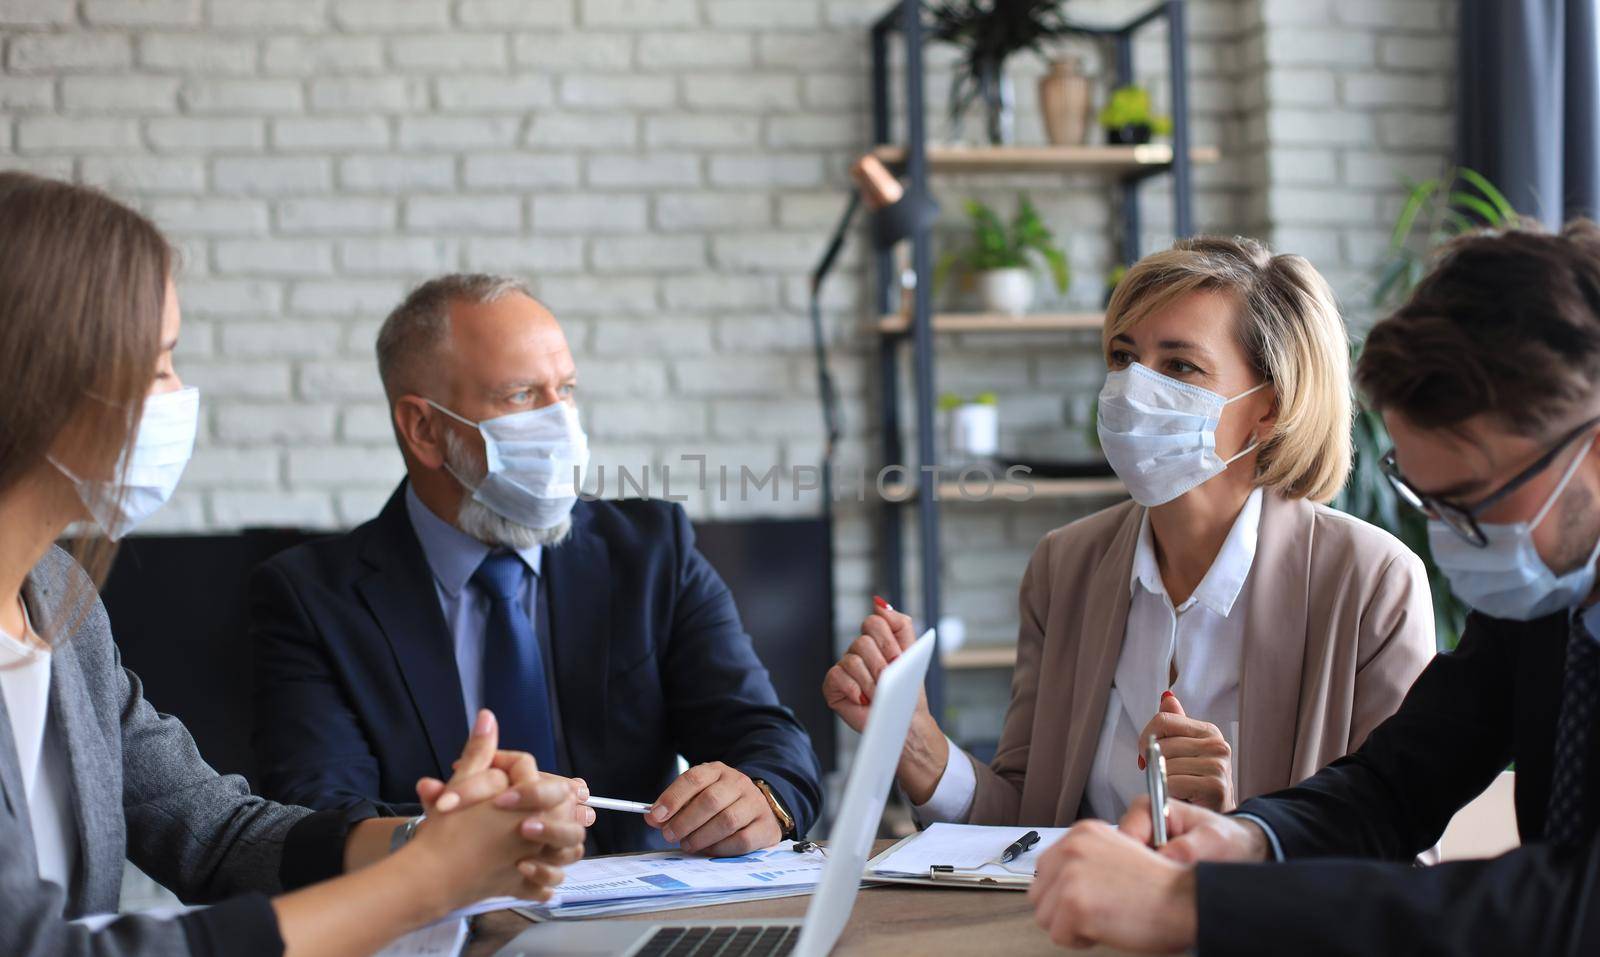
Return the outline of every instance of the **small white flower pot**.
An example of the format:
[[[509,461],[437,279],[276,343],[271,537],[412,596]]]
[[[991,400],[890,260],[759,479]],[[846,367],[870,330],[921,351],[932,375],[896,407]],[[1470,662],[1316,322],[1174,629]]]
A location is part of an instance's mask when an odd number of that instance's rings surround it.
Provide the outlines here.
[[[1033,303],[1035,291],[1034,278],[1030,270],[1023,268],[1008,268],[984,271],[978,274],[979,296],[985,311],[1016,317],[1025,314]]]
[[[996,405],[976,402],[959,405],[948,412],[948,451],[951,457],[967,461],[983,459],[994,456],[998,449],[998,411]]]
[[[966,636],[966,627],[963,619],[952,615],[943,615],[939,620],[937,627],[938,641],[941,653],[947,655],[958,650],[964,645]]]

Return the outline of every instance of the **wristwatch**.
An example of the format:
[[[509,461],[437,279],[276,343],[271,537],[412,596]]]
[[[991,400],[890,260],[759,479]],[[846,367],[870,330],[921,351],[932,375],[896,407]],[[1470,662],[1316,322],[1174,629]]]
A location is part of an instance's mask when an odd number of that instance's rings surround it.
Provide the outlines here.
[[[783,839],[792,840],[799,838],[794,819],[783,807],[766,781],[754,777],[753,782],[764,795],[779,824]]]
[[[397,851],[412,839],[421,823],[425,820],[426,815],[424,814],[408,819],[394,829],[389,849],[391,854]]]

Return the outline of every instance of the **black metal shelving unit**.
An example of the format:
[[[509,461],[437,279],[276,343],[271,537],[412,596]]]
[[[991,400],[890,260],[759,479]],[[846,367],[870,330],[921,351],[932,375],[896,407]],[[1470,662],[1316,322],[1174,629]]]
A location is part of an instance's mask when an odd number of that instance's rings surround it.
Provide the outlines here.
[[[1175,234],[1192,235],[1192,167],[1195,157],[1188,117],[1185,12],[1182,0],[1165,0],[1119,27],[1078,26],[1071,33],[1106,40],[1113,50],[1116,84],[1134,83],[1134,33],[1163,19],[1168,25],[1167,55],[1170,79],[1171,146],[959,149],[929,149],[926,131],[924,46],[926,33],[921,0],[900,0],[871,26],[871,92],[874,143],[879,155],[900,173],[913,197],[927,197],[930,174],[942,157],[960,169],[1061,169],[1064,173],[1091,170],[1110,173],[1120,191],[1121,224],[1120,255],[1125,264],[1138,259],[1140,232],[1139,183],[1155,174],[1171,175]],[[929,228],[912,232],[910,267],[916,278],[909,300],[909,317],[879,321],[882,454],[884,463],[905,463],[900,402],[900,349],[909,345],[914,388],[916,461],[920,476],[936,475],[935,418],[935,322],[932,313],[932,254]],[[905,509],[914,501],[918,525],[921,577],[920,617],[930,625],[939,621],[941,549],[937,483],[910,476],[915,496],[882,503],[881,532],[884,544],[883,588],[891,603],[905,605]],[[874,261],[874,302],[880,318],[901,313],[901,284],[893,249],[878,249]],[[902,76],[907,138],[903,144],[893,144],[890,50],[897,35],[905,50]],[[940,715],[944,698],[944,670],[937,655],[927,675],[930,706]],[[1063,316],[1059,327],[1071,327],[1077,317]]]

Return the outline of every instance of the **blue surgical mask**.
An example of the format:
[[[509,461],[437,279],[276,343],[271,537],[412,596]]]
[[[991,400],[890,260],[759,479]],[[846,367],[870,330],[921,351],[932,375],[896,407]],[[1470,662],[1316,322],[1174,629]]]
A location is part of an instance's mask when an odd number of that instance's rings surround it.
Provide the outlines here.
[[[1266,381],[1231,398],[1163,375],[1137,362],[1108,374],[1098,402],[1097,431],[1102,451],[1135,502],[1149,508],[1169,502],[1223,472],[1227,467],[1259,446],[1259,439],[1253,435],[1247,446],[1225,459],[1216,449],[1216,429],[1226,406],[1268,386]]]
[[[1565,609],[1578,606],[1593,590],[1596,579],[1595,559],[1600,558],[1600,540],[1582,564],[1561,576],[1553,573],[1540,555],[1532,539],[1533,530],[1546,518],[1586,456],[1591,443],[1583,443],[1550,496],[1530,521],[1500,524],[1478,523],[1488,542],[1482,549],[1469,543],[1438,520],[1428,521],[1429,543],[1435,563],[1444,572],[1454,592],[1473,609],[1495,618],[1526,622]]]
[[[534,529],[552,528],[567,519],[577,500],[590,452],[575,406],[564,401],[544,407],[473,422],[431,400],[426,400],[434,409],[478,430],[484,442],[486,473],[475,484],[462,475],[452,475],[472,493],[472,498],[506,520]]]
[[[80,476],[52,458],[50,462],[70,480],[91,517],[109,539],[117,541],[169,501],[193,453],[198,427],[199,393],[195,386],[179,390],[149,395],[144,399],[144,408],[133,443],[124,453],[114,479],[102,479]]]

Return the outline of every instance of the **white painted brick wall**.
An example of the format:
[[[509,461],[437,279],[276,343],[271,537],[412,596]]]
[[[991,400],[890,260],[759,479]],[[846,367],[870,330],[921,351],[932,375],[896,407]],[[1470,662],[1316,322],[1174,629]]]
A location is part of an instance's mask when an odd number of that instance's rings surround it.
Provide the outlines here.
[[[100,183],[155,216],[184,251],[181,284],[187,321],[179,369],[207,393],[201,446],[183,492],[152,528],[222,529],[254,524],[346,525],[369,517],[399,472],[370,350],[377,323],[412,283],[437,272],[465,268],[524,274],[566,321],[584,375],[585,415],[600,462],[672,462],[686,450],[757,468],[814,462],[821,439],[805,314],[805,277],[840,209],[846,166],[868,137],[866,24],[887,6],[879,0],[0,0],[0,163]],[[1310,257],[1330,276],[1351,314],[1364,317],[1370,263],[1398,204],[1398,176],[1425,177],[1440,167],[1452,134],[1454,4],[1435,0],[1191,0],[1191,94],[1197,137],[1224,147],[1226,162],[1197,171],[1199,227],[1251,233]],[[1093,336],[1048,341],[963,337],[943,344],[942,387],[1000,393],[1008,444],[1044,457],[1080,453],[1100,372]],[[1014,585],[1039,534],[1100,503],[946,507],[949,607],[969,620],[973,641],[1001,640],[1014,629]],[[935,181],[946,211],[941,237],[959,233],[961,199],[974,195],[1007,208],[1027,188],[1069,249],[1076,277],[1065,303],[1094,309],[1113,258],[1114,204],[1098,182],[1032,175],[1001,180],[951,177]],[[876,346],[859,236],[827,289],[828,317],[849,432],[841,459],[876,466]],[[868,609],[876,551],[872,509],[852,502],[838,511],[836,576],[842,630]],[[1030,56],[1013,64],[1022,140],[1043,141],[1035,84],[1044,66]],[[696,515],[794,514],[805,502],[720,503],[696,493],[687,504]],[[1147,185],[1145,247],[1165,245],[1169,190],[1158,178]],[[929,130],[942,137],[950,51],[930,55]],[[1148,0],[1074,0],[1075,17],[1109,23],[1145,8]],[[1165,99],[1159,28],[1138,42],[1143,78]],[[1074,45],[1096,75],[1105,69],[1098,49]]]

